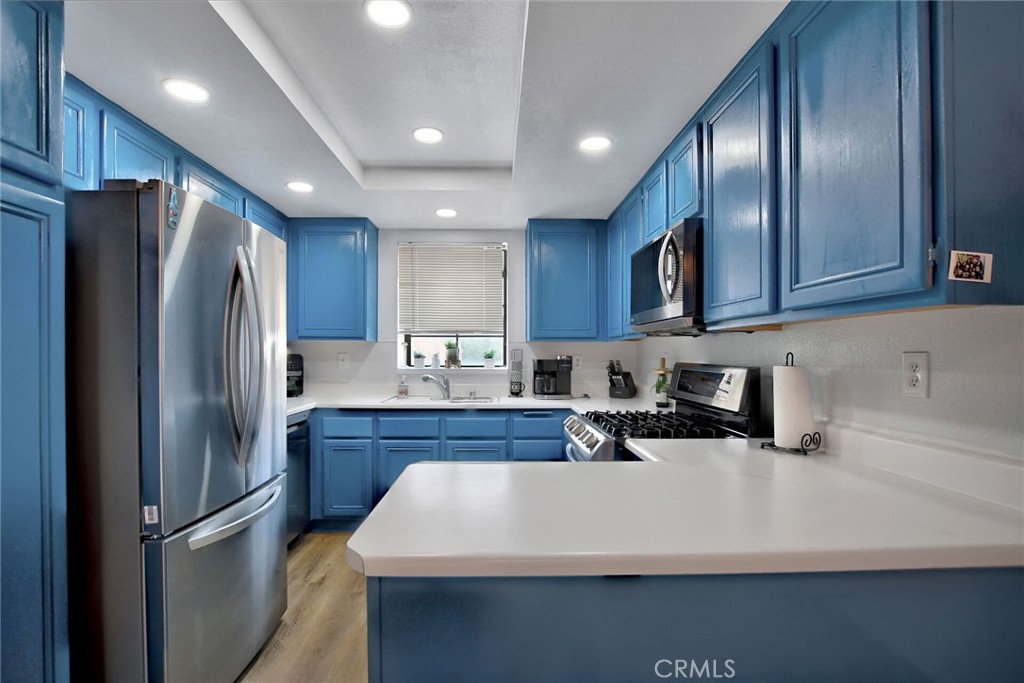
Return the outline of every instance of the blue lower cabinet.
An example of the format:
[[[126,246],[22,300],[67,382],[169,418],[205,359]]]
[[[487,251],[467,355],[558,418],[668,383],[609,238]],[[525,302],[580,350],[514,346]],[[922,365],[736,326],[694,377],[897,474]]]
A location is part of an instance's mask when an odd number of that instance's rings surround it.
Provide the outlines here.
[[[916,291],[930,286],[928,249],[931,245],[929,107],[927,78],[929,71],[928,3],[857,2],[802,3],[780,26],[779,73],[781,240],[781,309],[807,308]]]
[[[244,212],[244,205],[245,193],[243,189],[218,172],[191,156],[183,155],[181,163],[181,176],[180,185],[186,190],[237,215],[242,216]]]
[[[445,419],[445,432],[447,439],[506,439],[508,432],[508,411],[494,410],[477,411],[467,410]]]
[[[387,440],[381,439],[377,444],[376,496],[377,500],[384,496],[407,466],[421,461],[436,461],[441,459],[440,441],[419,440]]]
[[[475,461],[507,461],[508,449],[507,441],[482,441],[460,440],[447,440],[445,446],[445,455],[447,460],[456,462]]]
[[[322,444],[323,474],[322,486],[323,518],[366,516],[373,506],[373,451],[374,443],[372,439],[323,439]]]
[[[774,81],[772,44],[765,44],[742,63],[707,106],[702,116],[705,120],[704,156],[706,180],[704,248],[705,282],[705,318],[708,322],[774,313],[777,309],[776,234],[774,201]]]
[[[143,124],[113,108],[104,108],[102,115],[102,162],[100,170],[100,179],[132,179],[140,181],[158,179],[175,182],[175,168],[176,148],[171,142]]]
[[[441,423],[442,417],[438,411],[427,410],[419,411],[379,411],[378,416],[378,437],[382,439],[403,438],[419,438],[440,440],[441,436]]]
[[[530,220],[527,229],[527,340],[599,340],[603,331],[604,299],[603,283],[605,239],[605,220]]]
[[[511,459],[515,461],[557,461],[566,460],[565,447],[562,439],[537,439],[533,440],[515,439],[512,443]]]
[[[520,411],[512,411],[512,439],[561,439],[563,432],[563,422],[573,412],[566,410],[524,410]]]
[[[0,330],[0,375],[3,379],[0,405],[0,592],[4,606],[0,626],[0,672],[4,681],[68,681],[67,524],[65,435],[64,306],[64,204],[10,185],[0,186]],[[3,3],[4,19],[11,3]]]

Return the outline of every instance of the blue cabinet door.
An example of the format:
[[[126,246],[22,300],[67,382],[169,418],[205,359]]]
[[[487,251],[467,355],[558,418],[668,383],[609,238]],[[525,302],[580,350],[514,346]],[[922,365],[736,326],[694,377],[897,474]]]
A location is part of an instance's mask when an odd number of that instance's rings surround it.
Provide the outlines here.
[[[133,179],[141,181],[157,178],[174,183],[175,161],[175,148],[172,143],[144,125],[138,123],[118,110],[107,107],[102,114],[103,153],[100,173],[102,179]]]
[[[215,204],[239,216],[243,216],[245,193],[243,189],[218,172],[194,158],[189,156],[183,156],[181,164],[181,185],[185,190],[197,194],[205,200]]]
[[[386,493],[399,477],[406,467],[417,462],[440,460],[440,441],[434,440],[380,440],[377,446],[376,493],[378,501]]]
[[[445,455],[447,460],[456,462],[479,461],[507,461],[508,448],[507,441],[486,441],[448,440],[445,446]]]
[[[287,219],[279,212],[264,202],[250,195],[246,195],[244,201],[244,217],[248,220],[273,233],[282,239],[286,238]]]
[[[288,320],[290,339],[356,339],[372,341],[376,339],[376,227],[366,219],[296,219],[289,221]]]
[[[0,373],[3,379],[0,409],[0,585],[4,613],[0,622],[0,670],[4,681],[60,681],[69,679],[68,662],[66,546],[67,529],[64,384],[64,204],[6,184],[0,186],[0,330]]]
[[[0,7],[0,82],[3,90],[0,99],[0,165],[47,185],[58,186],[62,181],[62,164],[63,2],[1,2]]]
[[[743,62],[707,106],[702,116],[705,121],[705,273],[705,320],[712,321],[768,314],[776,310],[776,272],[774,194],[773,91],[772,46],[766,43]]]
[[[781,308],[804,308],[921,290],[929,286],[927,250],[931,243],[929,203],[928,8],[926,3],[865,2],[861,3],[827,2],[808,5],[789,15],[781,25],[779,102],[781,142]]]
[[[369,439],[323,439],[322,444],[323,470],[322,494],[323,506],[322,517],[342,517],[363,516],[368,514],[373,504],[373,441]]]
[[[666,160],[661,159],[648,173],[641,183],[642,211],[644,231],[644,242],[649,241],[665,231],[667,226]]]
[[[608,219],[607,238],[607,304],[608,338],[612,340],[621,338],[623,334],[624,283],[623,270],[625,255],[624,234],[621,215],[617,212]]]
[[[638,250],[644,242],[643,235],[643,224],[641,206],[641,191],[637,188],[626,198],[620,209],[623,220],[623,241],[624,245],[623,276],[622,328],[624,336],[634,338],[642,335],[633,334],[630,320],[632,293],[632,279],[631,260],[632,254]]]
[[[65,83],[64,98],[63,182],[65,189],[80,190],[99,190],[99,178],[98,174],[100,135],[100,107],[96,99],[73,77],[68,76]]]
[[[666,153],[668,168],[668,226],[673,226],[686,218],[699,214],[701,210],[701,151],[700,124],[695,124],[682,133]]]
[[[600,306],[604,298],[600,288],[599,270],[603,268],[604,221],[584,220],[531,220],[528,225],[527,246],[527,327],[529,340],[583,339],[596,340],[600,338]]]

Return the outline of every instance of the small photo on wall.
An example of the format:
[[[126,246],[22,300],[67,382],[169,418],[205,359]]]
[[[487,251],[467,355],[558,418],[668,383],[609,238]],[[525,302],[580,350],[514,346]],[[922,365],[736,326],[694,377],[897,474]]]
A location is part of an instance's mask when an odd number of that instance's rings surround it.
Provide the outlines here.
[[[951,254],[948,280],[991,283],[992,254],[961,251],[953,250]]]

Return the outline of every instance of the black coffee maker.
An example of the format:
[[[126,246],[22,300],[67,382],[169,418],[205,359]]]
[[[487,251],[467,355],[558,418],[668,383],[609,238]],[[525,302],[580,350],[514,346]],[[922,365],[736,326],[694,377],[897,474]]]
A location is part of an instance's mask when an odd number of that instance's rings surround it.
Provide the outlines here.
[[[573,363],[573,356],[566,355],[551,359],[534,359],[534,376],[533,391],[536,398],[545,399],[570,399],[572,394],[571,383],[571,374]]]

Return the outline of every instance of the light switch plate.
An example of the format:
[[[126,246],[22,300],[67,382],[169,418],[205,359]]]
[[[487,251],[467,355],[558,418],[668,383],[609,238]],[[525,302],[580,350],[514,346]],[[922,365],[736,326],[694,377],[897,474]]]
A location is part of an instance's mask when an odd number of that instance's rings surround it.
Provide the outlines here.
[[[928,398],[930,373],[928,352],[902,352],[902,370],[901,374],[902,392],[904,396],[920,398]]]

